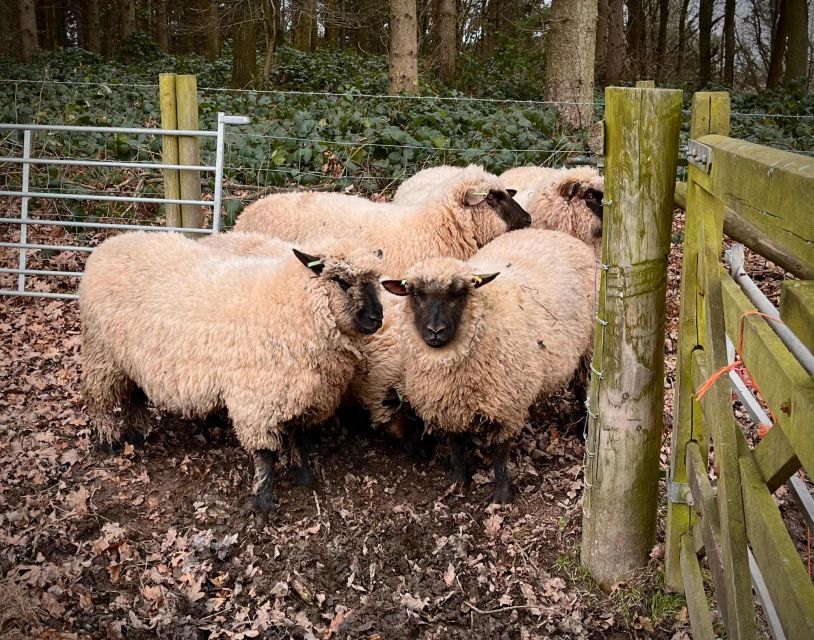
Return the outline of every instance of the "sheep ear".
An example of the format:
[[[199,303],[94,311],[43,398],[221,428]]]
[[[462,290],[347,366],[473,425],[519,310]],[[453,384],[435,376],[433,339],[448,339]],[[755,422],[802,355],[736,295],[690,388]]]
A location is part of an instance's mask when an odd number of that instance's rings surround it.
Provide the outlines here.
[[[373,253],[377,258],[382,259],[383,257],[383,253],[382,249],[375,249]]]
[[[494,272],[496,273],[489,274],[473,275],[473,282],[474,288],[479,288],[487,284],[495,279],[501,272]]]
[[[510,189],[506,189],[507,194],[512,198],[514,198],[517,193],[517,189],[516,189],[508,188]]]
[[[381,283],[382,287],[387,291],[392,294],[400,296],[404,296],[408,295],[406,280],[383,280]]]
[[[465,205],[471,207],[476,206],[480,204],[485,200],[488,195],[488,191],[477,191],[471,190],[467,192],[465,198]]]
[[[317,256],[313,256],[300,251],[293,247],[293,252],[300,262],[315,273],[315,274],[320,275],[324,267],[323,259]]]
[[[580,187],[580,183],[570,180],[568,180],[560,185],[559,190],[560,195],[564,198],[570,200],[578,194]]]

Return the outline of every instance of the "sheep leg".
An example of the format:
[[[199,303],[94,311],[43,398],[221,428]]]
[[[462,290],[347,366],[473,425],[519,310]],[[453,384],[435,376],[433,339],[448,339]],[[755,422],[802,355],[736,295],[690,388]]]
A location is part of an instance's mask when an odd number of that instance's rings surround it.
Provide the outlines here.
[[[512,485],[507,466],[508,448],[508,443],[504,442],[497,444],[493,444],[491,448],[491,452],[493,460],[494,478],[495,487],[492,499],[492,503],[505,504],[512,502],[513,492]]]
[[[466,434],[460,433],[455,433],[450,435],[451,441],[451,469],[449,477],[450,484],[459,484],[462,488],[467,488],[470,482],[470,478],[467,466],[467,438]]]
[[[151,420],[147,406],[147,398],[141,388],[133,384],[127,398],[122,404],[122,416],[125,427],[124,440],[128,443],[139,448],[143,447],[145,439],[145,434],[149,432]]]
[[[401,422],[401,435],[405,453],[414,460],[421,461],[426,461],[432,458],[435,448],[435,440],[432,434],[424,434],[424,423],[411,407],[407,405],[400,410],[395,418]]]
[[[254,452],[255,477],[254,492],[250,499],[251,506],[254,511],[261,514],[268,514],[276,509],[277,502],[273,489],[273,476],[275,463],[277,454],[269,449],[260,449]]]
[[[115,413],[116,408],[124,405],[129,393],[131,383],[121,370],[114,366],[105,355],[102,349],[97,349],[92,340],[86,339],[83,345],[83,366],[82,395],[96,432],[96,449],[108,453],[112,453],[122,450],[122,427]]]
[[[315,479],[308,456],[311,450],[312,443],[308,440],[307,435],[304,429],[296,429],[294,435],[294,443],[296,450],[293,452],[291,470],[292,477],[296,485],[309,487],[314,485]]]

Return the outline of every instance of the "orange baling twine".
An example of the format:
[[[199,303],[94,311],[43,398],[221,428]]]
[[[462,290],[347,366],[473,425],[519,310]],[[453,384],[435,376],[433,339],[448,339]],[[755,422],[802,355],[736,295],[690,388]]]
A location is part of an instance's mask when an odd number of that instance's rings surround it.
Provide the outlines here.
[[[742,359],[744,331],[744,322],[746,317],[756,315],[780,324],[784,324],[782,320],[776,316],[763,313],[757,310],[748,310],[741,315],[739,325],[739,337],[736,349],[736,361],[720,368],[699,386],[694,395],[699,402],[720,377],[735,369],[743,368],[748,373]],[[807,524],[806,528],[807,536],[807,565],[809,577],[812,578],[811,529]],[[747,386],[757,391],[761,397],[766,398],[754,377],[749,374],[749,379],[744,381]],[[772,427],[772,424],[758,423],[758,435],[762,439]],[[766,407],[772,423],[776,423],[776,416],[767,402]],[[802,479],[802,471],[799,475]]]

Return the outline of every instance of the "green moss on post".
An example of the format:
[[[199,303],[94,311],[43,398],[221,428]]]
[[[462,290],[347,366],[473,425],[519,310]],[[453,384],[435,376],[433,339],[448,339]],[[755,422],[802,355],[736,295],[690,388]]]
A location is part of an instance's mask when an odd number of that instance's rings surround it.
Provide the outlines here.
[[[199,130],[196,75],[180,75],[175,78],[177,109],[177,120],[178,128],[184,130]],[[180,164],[191,165],[200,165],[200,138],[196,136],[178,136],[178,148]],[[186,200],[201,200],[201,177],[199,171],[183,170],[180,173],[180,188],[182,198]],[[180,205],[184,228],[201,228],[203,224],[203,217],[200,205]]]
[[[684,484],[688,481],[685,459],[686,444],[693,440],[698,442],[702,455],[706,458],[708,437],[699,416],[699,408],[693,399],[692,356],[695,349],[703,343],[704,324],[703,319],[703,300],[700,295],[699,277],[700,265],[699,247],[702,243],[700,223],[694,211],[711,210],[716,206],[711,197],[700,185],[708,182],[709,176],[690,164],[684,205],[686,209],[681,277],[681,298],[677,363],[670,473],[669,477],[672,482]],[[683,591],[680,561],[681,539],[696,520],[693,510],[685,504],[668,501],[665,559],[665,585],[669,591]],[[730,107],[728,94],[724,92],[699,92],[694,95],[690,136],[695,139],[704,135],[714,133],[725,135],[729,132]],[[722,238],[717,238],[719,246]]]
[[[162,129],[177,129],[177,117],[175,83],[175,74],[169,73],[162,73],[159,77],[159,93]],[[171,199],[180,199],[181,195],[179,177],[179,172],[175,170],[164,170],[164,187],[165,197]],[[162,162],[169,164],[178,164],[178,144],[177,137],[172,135],[165,135],[162,139]],[[182,227],[181,207],[177,204],[166,204],[165,209],[166,226],[173,227]]]
[[[605,589],[646,564],[655,539],[658,496],[659,454],[662,435],[664,382],[664,339],[667,254],[669,254],[682,95],[680,90],[610,88],[606,89],[606,199],[602,262],[609,266],[602,271],[598,316],[608,324],[598,326],[594,352],[594,372],[590,396],[591,411],[598,417],[590,419],[587,447],[589,452],[584,500],[582,562]]]

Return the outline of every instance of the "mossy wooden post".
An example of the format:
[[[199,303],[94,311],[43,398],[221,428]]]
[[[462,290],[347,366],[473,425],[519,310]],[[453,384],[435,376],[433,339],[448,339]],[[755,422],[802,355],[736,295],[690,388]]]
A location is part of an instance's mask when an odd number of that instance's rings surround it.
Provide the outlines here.
[[[636,88],[646,89],[649,88],[656,88],[655,81],[653,80],[640,80],[636,82]]]
[[[161,129],[177,129],[177,116],[175,82],[175,74],[169,73],[162,73],[159,77],[159,92],[161,115]],[[164,189],[165,197],[169,199],[181,199],[179,175],[178,170],[164,170]],[[167,164],[178,164],[178,141],[176,136],[166,134],[162,139],[162,161]],[[165,204],[165,211],[166,227],[182,227],[181,208],[179,204]]]
[[[197,92],[197,81],[195,75],[179,75],[175,77],[177,109],[177,121],[178,129],[185,130],[199,130]],[[180,164],[189,165],[200,165],[200,138],[196,136],[178,136],[178,148]],[[199,171],[189,170],[181,170],[180,175],[180,187],[182,200],[201,200],[201,177]],[[182,220],[184,228],[201,228],[203,223],[203,217],[200,205],[186,205],[181,205]]]
[[[693,400],[692,353],[703,344],[704,323],[702,294],[699,290],[699,257],[698,252],[699,220],[688,214],[685,219],[680,300],[679,334],[671,457],[669,481],[677,486],[685,485],[688,481],[685,459],[686,444],[695,440],[701,449],[702,459],[707,460],[708,438],[698,406]],[[695,521],[693,509],[689,505],[668,499],[665,561],[667,590],[680,592],[684,590],[680,562],[681,539]],[[729,135],[730,98],[726,92],[698,92],[693,97],[690,138],[695,139],[711,133]],[[697,184],[709,182],[709,176],[691,164],[688,168],[687,211],[714,206],[708,193]]]
[[[597,330],[593,356],[583,520],[582,562],[605,589],[646,564],[655,541],[658,498],[659,456],[663,425],[665,316],[667,263],[670,241],[682,98],[681,90],[622,88],[606,88],[605,137],[606,179],[603,244]]]

